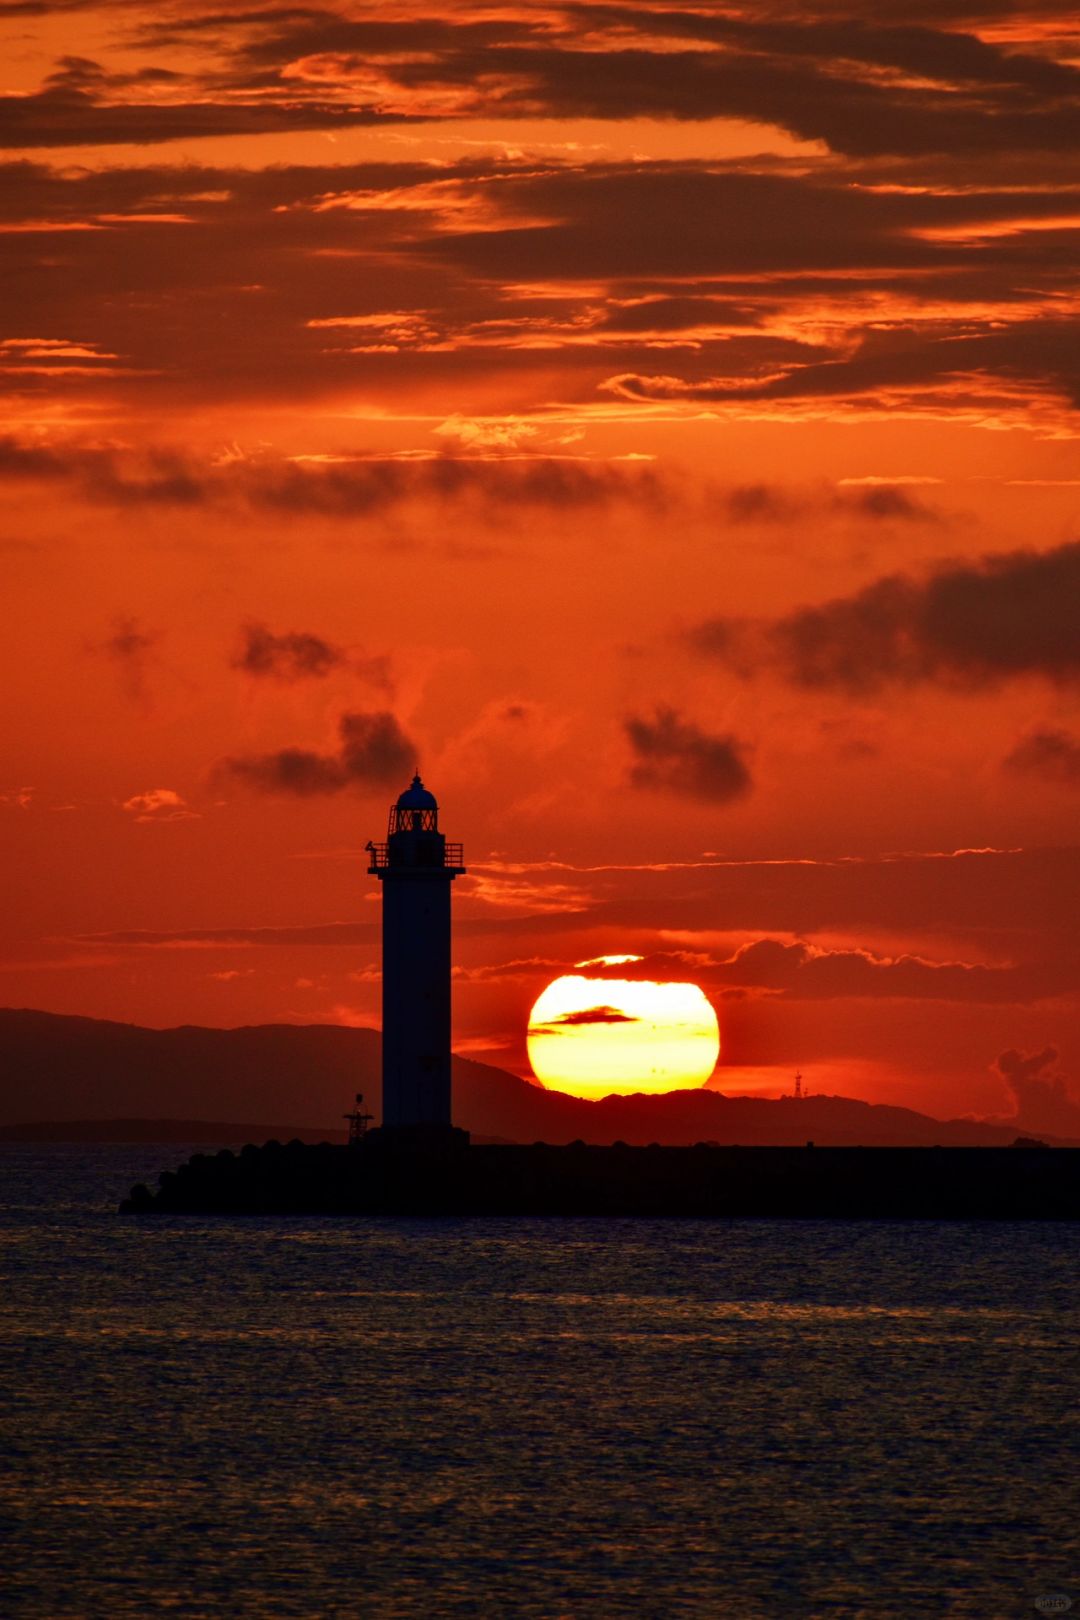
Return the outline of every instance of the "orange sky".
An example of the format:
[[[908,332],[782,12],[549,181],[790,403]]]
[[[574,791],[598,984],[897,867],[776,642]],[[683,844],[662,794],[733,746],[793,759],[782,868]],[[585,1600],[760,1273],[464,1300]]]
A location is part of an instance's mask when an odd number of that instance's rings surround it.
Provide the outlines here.
[[[6,723],[0,801],[7,864],[2,1002],[158,1024],[377,1019],[378,898],[359,853],[419,760],[471,870],[456,886],[459,1049],[523,1071],[527,1011],[546,982],[589,956],[638,953],[642,978],[694,978],[715,1002],[724,1038],[723,1089],[787,1090],[797,1064],[812,1088],[1080,1133],[1076,811],[1080,801],[1077,246],[1080,37],[1071,5],[939,4],[572,5],[154,6],[75,4],[0,10],[0,255],[0,565],[4,574]]]

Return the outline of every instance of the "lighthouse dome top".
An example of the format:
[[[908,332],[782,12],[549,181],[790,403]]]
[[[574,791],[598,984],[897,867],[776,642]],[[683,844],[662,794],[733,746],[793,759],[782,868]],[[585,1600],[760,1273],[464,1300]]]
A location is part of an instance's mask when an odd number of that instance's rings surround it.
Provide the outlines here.
[[[400,810],[437,810],[437,802],[433,794],[424,788],[420,775],[416,773],[409,787],[399,796],[396,807]]]
[[[439,813],[436,798],[425,788],[418,772],[410,785],[390,806],[386,844],[367,845],[372,858],[369,870],[379,876],[439,872],[452,878],[464,872],[461,843],[449,843],[439,829]]]

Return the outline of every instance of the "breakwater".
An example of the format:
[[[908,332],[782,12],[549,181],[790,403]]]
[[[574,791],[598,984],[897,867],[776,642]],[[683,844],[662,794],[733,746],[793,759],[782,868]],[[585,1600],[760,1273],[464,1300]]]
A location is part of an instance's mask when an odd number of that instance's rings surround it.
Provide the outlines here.
[[[714,1146],[470,1145],[464,1132],[449,1133],[445,1140],[393,1140],[393,1133],[379,1131],[353,1146],[274,1142],[211,1155],[195,1154],[175,1171],[163,1172],[156,1191],[137,1186],[120,1208],[125,1214],[495,1216],[607,1216],[991,1219],[1075,1219],[1080,1217],[1080,1149],[1015,1148],[747,1147]]]

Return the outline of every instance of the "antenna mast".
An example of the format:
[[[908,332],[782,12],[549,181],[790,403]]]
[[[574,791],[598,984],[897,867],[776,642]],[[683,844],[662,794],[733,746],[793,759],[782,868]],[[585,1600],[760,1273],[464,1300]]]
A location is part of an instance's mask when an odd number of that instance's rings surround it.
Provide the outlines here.
[[[350,1146],[360,1143],[366,1135],[373,1116],[369,1113],[363,1110],[363,1094],[359,1092],[355,1094],[355,1102],[354,1109],[343,1116],[348,1121],[348,1142]]]

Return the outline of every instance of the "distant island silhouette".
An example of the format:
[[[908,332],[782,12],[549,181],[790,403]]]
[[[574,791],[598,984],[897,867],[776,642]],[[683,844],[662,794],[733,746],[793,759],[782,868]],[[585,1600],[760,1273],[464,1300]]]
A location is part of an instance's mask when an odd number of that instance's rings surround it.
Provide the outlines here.
[[[223,1143],[270,1138],[342,1141],[342,1112],[358,1088],[375,1104],[380,1090],[381,1041],[377,1031],[333,1025],[266,1025],[227,1029],[186,1026],[165,1030],[24,1009],[0,1009],[0,1139],[61,1139],[65,1129],[77,1140],[152,1140]],[[704,1141],[722,1144],[800,1146],[811,1139],[821,1146],[1009,1146],[1021,1132],[1016,1122],[938,1119],[909,1109],[832,1096],[771,1099],[730,1096],[704,1089],[586,1101],[551,1092],[496,1067],[456,1056],[453,1067],[455,1120],[477,1139],[564,1144],[572,1142],[689,1145]]]
[[[162,1174],[157,1189],[135,1188],[122,1208],[134,1214],[263,1214],[562,1215],[1073,1219],[1080,1216],[1080,1149],[1019,1139],[1015,1125],[964,1120],[939,1121],[916,1112],[839,1097],[739,1099],[701,1090],[587,1102],[547,1091],[495,1067],[454,1059],[455,1115],[465,1128],[427,1138],[375,1129],[360,1143],[345,1146],[342,1114],[359,1086],[374,1101],[379,1095],[380,1040],[376,1032],[335,1026],[261,1026],[229,1030],[184,1027],[167,1031],[25,1010],[0,1009],[0,1142],[180,1142],[217,1148]],[[263,1121],[309,1120],[301,1125],[259,1123]]]

